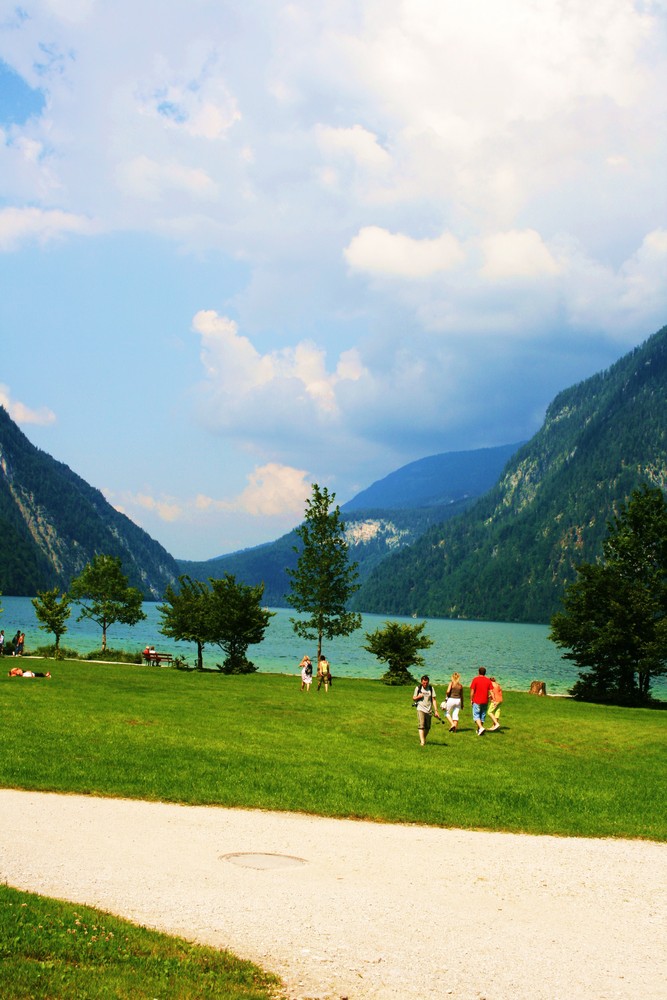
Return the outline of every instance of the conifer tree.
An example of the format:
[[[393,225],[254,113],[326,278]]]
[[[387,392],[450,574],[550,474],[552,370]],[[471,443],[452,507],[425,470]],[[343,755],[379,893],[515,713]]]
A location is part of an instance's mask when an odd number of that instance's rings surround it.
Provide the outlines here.
[[[651,679],[667,672],[667,503],[661,490],[644,485],[638,490],[634,490],[628,503],[621,506],[618,516],[608,524],[608,536],[603,545],[604,557],[601,563],[578,566],[578,579],[566,589],[562,611],[552,617],[550,637],[559,647],[567,649],[564,658],[574,661],[580,669],[580,677],[569,693],[583,700],[625,704],[641,704],[650,701]]]
[[[295,530],[302,546],[293,546],[298,558],[296,569],[287,569],[291,582],[291,591],[287,598],[288,603],[299,613],[307,617],[300,619],[290,618],[293,629],[300,637],[310,640],[317,639],[317,651],[318,663],[322,649],[322,639],[348,635],[361,626],[361,615],[347,610],[347,603],[352,594],[358,590],[356,563],[350,563],[344,525],[338,505],[334,506],[335,494],[313,483],[311,496],[306,503],[305,521]]]

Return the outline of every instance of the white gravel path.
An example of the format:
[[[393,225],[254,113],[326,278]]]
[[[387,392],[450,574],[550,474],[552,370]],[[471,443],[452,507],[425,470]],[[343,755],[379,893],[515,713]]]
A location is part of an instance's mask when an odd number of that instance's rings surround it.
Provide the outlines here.
[[[0,878],[9,885],[105,909],[144,925],[231,950],[282,976],[288,998],[349,998],[353,1000],[411,1000],[450,996],[462,1000],[635,1000],[667,996],[667,896],[667,845],[646,842],[522,836],[337,820],[299,815],[0,790]],[[269,856],[261,858],[225,857],[245,853]]]

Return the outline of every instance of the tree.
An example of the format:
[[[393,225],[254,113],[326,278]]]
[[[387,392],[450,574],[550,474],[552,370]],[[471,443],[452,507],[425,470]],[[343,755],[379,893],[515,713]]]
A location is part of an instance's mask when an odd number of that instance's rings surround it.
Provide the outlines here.
[[[256,668],[246,655],[248,646],[262,641],[265,630],[273,613],[260,606],[264,588],[262,584],[254,586],[237,583],[233,575],[227,573],[223,579],[209,579],[209,584],[183,576],[179,577],[179,589],[168,586],[165,592],[165,603],[157,607],[162,619],[160,632],[179,641],[189,641],[197,643],[197,669],[203,669],[203,651],[206,644],[218,644],[227,655],[221,670],[226,673],[252,673]]]
[[[563,610],[552,617],[549,638],[562,648],[569,649],[563,657],[576,663],[580,669],[579,679],[570,691],[575,698],[619,704],[640,704],[650,702],[651,679],[667,672],[667,503],[661,490],[644,485],[632,493],[629,502],[621,506],[618,516],[607,524],[608,535],[603,544],[603,560],[597,564],[583,564],[577,568],[577,579],[567,587],[563,599]]]
[[[425,661],[418,651],[433,646],[433,642],[427,635],[422,635],[426,622],[414,625],[386,621],[384,628],[378,628],[372,633],[366,633],[366,642],[363,647],[388,665],[389,669],[381,678],[385,684],[396,685],[415,684],[416,680],[409,671],[410,666],[422,666]]]
[[[246,656],[248,646],[261,642],[273,613],[260,606],[265,586],[261,584],[252,586],[236,582],[234,575],[227,574],[221,579],[211,579],[211,593],[209,607],[209,641],[218,644],[227,655],[221,670],[227,674],[250,673],[258,669]]]
[[[187,641],[197,643],[197,669],[203,670],[203,650],[208,638],[208,626],[210,591],[205,583],[193,580],[188,576],[179,576],[178,591],[170,583],[166,589],[164,598],[165,603],[157,607],[162,619],[160,630],[164,635],[179,641]]]
[[[83,604],[77,621],[87,618],[96,622],[102,629],[102,652],[107,650],[107,631],[110,626],[118,622],[129,625],[133,625],[147,617],[142,609],[142,596],[139,590],[129,586],[127,578],[122,572],[120,558],[106,555],[96,555],[77,578],[73,580],[70,586],[70,598]]]
[[[298,558],[296,569],[287,569],[291,582],[291,591],[287,598],[288,603],[298,612],[308,616],[305,620],[290,619],[293,629],[300,637],[310,640],[317,638],[318,646],[317,653],[319,663],[323,636],[329,639],[350,634],[361,626],[361,615],[348,611],[346,606],[350,596],[360,587],[356,582],[358,576],[356,563],[350,563],[339,506],[332,508],[336,494],[329,494],[326,487],[321,490],[317,483],[312,485],[312,497],[306,503],[305,522],[295,531],[301,542],[301,547],[293,546]]]
[[[37,617],[40,623],[39,628],[47,632],[53,633],[55,638],[55,656],[58,657],[60,653],[60,638],[68,630],[65,622],[69,619],[71,612],[71,598],[66,594],[59,595],[59,588],[55,587],[49,591],[38,592],[37,597],[31,600]]]

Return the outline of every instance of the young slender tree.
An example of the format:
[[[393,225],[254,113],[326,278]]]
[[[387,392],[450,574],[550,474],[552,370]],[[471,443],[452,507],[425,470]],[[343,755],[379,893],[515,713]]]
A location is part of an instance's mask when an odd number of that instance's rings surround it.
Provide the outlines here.
[[[68,631],[66,623],[71,613],[71,600],[68,594],[60,594],[58,588],[54,588],[48,591],[38,592],[37,597],[31,600],[37,617],[40,623],[39,628],[47,632],[53,633],[55,640],[55,656],[58,657],[60,652],[60,637]]]
[[[366,642],[363,647],[388,665],[388,669],[381,679],[387,685],[404,685],[417,683],[415,678],[410,674],[410,666],[421,667],[425,662],[419,651],[433,646],[432,638],[422,634],[427,622],[413,625],[388,621],[382,629],[378,628],[373,633],[366,633]]]
[[[645,485],[633,492],[627,505],[622,505],[618,516],[608,524],[608,536],[604,543],[602,563],[579,565],[577,580],[566,589],[562,611],[553,616],[549,636],[580,669],[580,677],[569,693],[583,700],[639,705],[650,701],[651,679],[667,672],[667,503],[661,490]]]
[[[179,641],[195,642],[197,649],[197,669],[203,670],[203,652],[205,644],[209,640],[210,590],[204,582],[192,580],[188,575],[179,577],[177,590],[169,584],[165,590],[164,603],[157,607],[162,619],[160,630],[162,634]]]
[[[310,640],[317,639],[318,662],[321,654],[323,637],[329,639],[350,634],[361,626],[361,615],[347,610],[347,604],[352,594],[359,589],[357,564],[350,562],[339,506],[334,506],[335,495],[313,483],[311,497],[306,503],[305,521],[295,530],[302,546],[293,546],[299,560],[295,569],[286,569],[291,581],[291,591],[287,598],[288,603],[299,613],[307,617],[300,619],[290,619],[293,629],[300,637]]]
[[[77,578],[71,582],[69,594],[73,600],[81,603],[81,612],[76,620],[80,621],[85,618],[95,621],[102,629],[102,652],[107,650],[107,632],[110,626],[118,622],[129,625],[134,625],[147,617],[141,607],[143,598],[139,590],[129,586],[127,578],[122,571],[120,558],[106,555],[96,555]]]

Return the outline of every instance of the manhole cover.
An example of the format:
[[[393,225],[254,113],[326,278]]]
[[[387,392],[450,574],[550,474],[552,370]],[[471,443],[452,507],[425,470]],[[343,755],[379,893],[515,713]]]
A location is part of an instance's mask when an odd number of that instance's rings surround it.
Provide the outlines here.
[[[299,857],[272,853],[251,853],[239,852],[222,855],[222,859],[226,860],[238,866],[260,870],[289,868],[306,864],[305,860]]]

